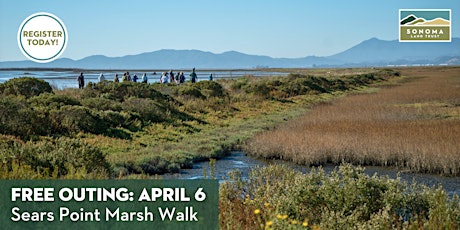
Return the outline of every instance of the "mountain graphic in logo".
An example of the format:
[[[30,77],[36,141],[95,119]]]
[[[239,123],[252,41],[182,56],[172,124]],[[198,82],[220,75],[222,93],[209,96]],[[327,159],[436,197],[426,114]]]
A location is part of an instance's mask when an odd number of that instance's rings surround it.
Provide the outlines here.
[[[416,17],[416,16],[412,14],[404,18],[400,21],[400,25],[435,25],[450,26],[450,21],[440,17],[430,20],[428,20],[422,17]]]

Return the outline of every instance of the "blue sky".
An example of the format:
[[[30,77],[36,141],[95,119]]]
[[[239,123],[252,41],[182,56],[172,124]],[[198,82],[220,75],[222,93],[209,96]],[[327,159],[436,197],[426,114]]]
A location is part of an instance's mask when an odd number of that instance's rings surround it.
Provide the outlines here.
[[[452,37],[460,37],[460,6],[460,1],[456,0],[345,0],[287,0],[283,1],[257,0],[165,0],[161,1],[151,0],[116,1],[112,0],[85,0],[73,1],[51,0],[0,0],[0,61],[15,60],[25,60],[17,45],[17,31],[23,20],[30,15],[37,12],[47,12],[57,15],[65,24],[69,34],[69,44],[61,57],[79,59],[92,55],[121,56],[164,49],[195,49],[217,53],[233,50],[245,53],[278,57],[328,56],[345,50],[363,41],[374,37],[385,40],[394,40],[398,38],[399,9],[452,9]]]

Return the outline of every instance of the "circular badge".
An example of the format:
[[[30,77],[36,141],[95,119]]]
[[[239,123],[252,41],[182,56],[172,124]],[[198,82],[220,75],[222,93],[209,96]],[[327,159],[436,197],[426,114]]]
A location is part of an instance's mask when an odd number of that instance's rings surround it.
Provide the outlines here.
[[[64,23],[56,16],[52,14],[44,12],[40,12],[29,16],[22,23],[19,28],[18,35],[18,45],[23,54],[29,59],[35,62],[44,63],[50,62],[58,58],[65,50],[68,40],[68,34]]]

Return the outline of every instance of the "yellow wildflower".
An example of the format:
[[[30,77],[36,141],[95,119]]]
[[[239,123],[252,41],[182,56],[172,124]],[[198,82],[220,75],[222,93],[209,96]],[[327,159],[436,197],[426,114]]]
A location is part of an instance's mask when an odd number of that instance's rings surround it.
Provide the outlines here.
[[[259,213],[261,212],[260,209],[255,209],[254,212],[255,215],[261,214]]]
[[[267,202],[263,205],[265,205],[265,207],[269,207],[270,205],[271,204]]]
[[[312,229],[315,230],[320,230],[321,228],[317,225],[316,224],[312,226]]]
[[[296,225],[299,223],[295,220],[293,220],[292,219],[291,224]]]
[[[274,224],[273,223],[272,221],[268,221],[267,223],[266,221],[266,226],[269,227],[270,227]]]
[[[277,219],[282,219],[284,217],[280,214],[277,214]]]
[[[302,223],[303,228],[304,227],[308,227],[308,221],[306,221]]]
[[[288,217],[288,215],[286,214],[282,216],[282,219],[287,219]]]

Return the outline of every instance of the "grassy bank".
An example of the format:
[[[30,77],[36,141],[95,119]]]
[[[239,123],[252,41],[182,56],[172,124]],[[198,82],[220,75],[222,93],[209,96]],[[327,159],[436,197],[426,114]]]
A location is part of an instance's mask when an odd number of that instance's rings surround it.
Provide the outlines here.
[[[330,100],[351,91],[361,90],[369,85],[399,76],[396,72],[389,70],[379,70],[367,69],[355,74],[333,76],[310,75],[297,71],[286,77],[257,78],[249,76],[237,79],[223,80],[216,82],[204,81],[194,84],[173,85],[104,82],[96,84],[90,84],[83,90],[76,89],[52,90],[46,82],[30,78],[13,79],[0,85],[0,130],[3,135],[1,139],[3,147],[1,154],[5,168],[11,171],[14,165],[43,173],[45,177],[55,171],[60,172],[57,176],[64,176],[73,168],[91,174],[96,169],[105,177],[121,177],[137,174],[153,175],[168,172],[177,172],[181,169],[191,167],[193,162],[225,156],[231,149],[240,148],[241,144],[258,132],[272,128],[276,125],[306,112],[311,105]],[[54,153],[47,157],[43,157],[43,152],[54,152],[50,148],[55,148],[62,152],[75,147],[76,151],[83,151],[81,146],[71,142],[76,140],[101,152],[103,156],[97,166],[86,165],[84,161],[61,157],[59,161],[83,162],[72,165],[58,164]],[[66,140],[66,145],[58,145],[59,139]]]
[[[460,176],[460,143],[457,139],[460,135],[460,77],[458,68],[422,68],[422,70],[416,69],[403,69],[401,73],[410,76],[397,85],[385,85],[373,94],[357,94],[314,107],[312,111],[274,130],[261,133],[249,141],[245,151],[257,156],[290,160],[299,164],[318,165],[329,163],[338,164],[342,162],[348,162],[359,165],[395,166],[417,172],[434,173],[453,176]]]
[[[303,174],[283,166],[276,165],[262,168],[254,168],[248,178],[243,180],[236,171],[231,174],[230,181],[222,184],[220,189],[219,212],[220,228],[225,229],[373,229],[447,229],[452,230],[460,228],[460,201],[457,195],[450,198],[442,188],[429,188],[415,184],[410,185],[398,179],[390,179],[386,177],[370,176],[365,175],[362,168],[344,164],[329,175],[320,168],[307,174]]]

